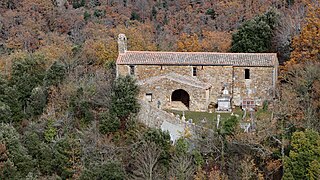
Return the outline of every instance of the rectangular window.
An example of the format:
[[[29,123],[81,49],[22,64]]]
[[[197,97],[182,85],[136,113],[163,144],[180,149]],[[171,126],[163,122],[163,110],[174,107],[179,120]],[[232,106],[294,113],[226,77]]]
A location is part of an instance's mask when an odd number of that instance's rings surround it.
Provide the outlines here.
[[[130,67],[130,75],[135,75],[135,66],[133,65],[128,66]]]
[[[250,79],[250,69],[245,69],[245,79]]]
[[[192,74],[193,76],[197,76],[197,67],[193,67],[192,70]]]
[[[152,102],[152,93],[146,93],[146,99],[148,102]]]

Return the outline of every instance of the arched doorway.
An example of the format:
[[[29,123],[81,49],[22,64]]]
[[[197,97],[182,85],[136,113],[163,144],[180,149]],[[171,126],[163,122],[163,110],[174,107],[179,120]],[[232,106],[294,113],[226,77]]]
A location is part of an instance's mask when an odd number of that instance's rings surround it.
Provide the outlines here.
[[[189,109],[190,96],[189,95],[186,91],[182,89],[178,89],[178,90],[173,91],[171,98],[172,101],[180,101]]]

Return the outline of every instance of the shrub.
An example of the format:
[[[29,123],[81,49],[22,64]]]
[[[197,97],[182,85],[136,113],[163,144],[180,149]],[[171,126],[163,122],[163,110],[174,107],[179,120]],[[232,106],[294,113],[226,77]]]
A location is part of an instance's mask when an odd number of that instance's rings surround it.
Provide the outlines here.
[[[119,129],[120,125],[120,121],[119,118],[110,115],[106,113],[102,113],[101,115],[100,113],[100,124],[99,129],[102,134],[106,134],[108,133],[115,132]]]
[[[237,118],[235,117],[237,116],[231,116],[231,117],[227,119],[227,120],[222,123],[222,134],[229,135],[233,135],[239,122]]]
[[[125,179],[125,174],[124,170],[119,162],[111,161],[109,161],[104,164],[91,167],[88,169],[84,170],[80,177],[80,180],[89,180],[93,179],[106,180],[120,180]]]

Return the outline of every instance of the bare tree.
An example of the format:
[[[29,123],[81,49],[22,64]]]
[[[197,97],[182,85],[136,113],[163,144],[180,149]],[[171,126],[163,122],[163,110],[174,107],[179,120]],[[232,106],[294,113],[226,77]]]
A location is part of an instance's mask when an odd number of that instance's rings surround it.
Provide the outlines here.
[[[193,179],[193,174],[194,176],[195,169],[192,156],[188,155],[189,154],[186,154],[182,155],[177,155],[173,156],[171,160],[171,164],[169,173],[169,177],[174,179],[183,180]]]
[[[163,150],[156,144],[153,142],[143,142],[143,143],[138,149],[135,156],[134,165],[136,169],[133,172],[133,179],[140,180],[150,180],[161,179],[160,176],[160,169],[159,165],[158,165],[161,154]]]
[[[281,108],[282,112],[277,112],[278,115],[282,115],[284,119],[290,119],[289,123],[294,125],[297,127],[301,127],[315,130],[319,132],[320,128],[318,121],[319,121],[319,111],[320,103],[319,101],[320,93],[319,89],[320,85],[320,63],[307,63],[294,65],[288,67],[288,71],[283,74],[285,83],[281,84],[280,95],[281,100],[278,105],[284,107]]]

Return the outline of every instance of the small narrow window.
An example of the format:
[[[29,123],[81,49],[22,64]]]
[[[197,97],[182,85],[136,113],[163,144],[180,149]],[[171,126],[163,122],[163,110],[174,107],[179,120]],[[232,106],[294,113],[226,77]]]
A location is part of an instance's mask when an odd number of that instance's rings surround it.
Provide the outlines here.
[[[160,66],[160,70],[163,70],[163,66]]]
[[[245,79],[250,79],[250,70],[249,69],[245,69]]]
[[[146,99],[148,102],[152,102],[152,93],[146,93]]]
[[[192,70],[192,74],[193,76],[197,76],[197,67],[193,67]]]
[[[131,65],[129,66],[130,68],[130,75],[135,75],[135,66]]]

